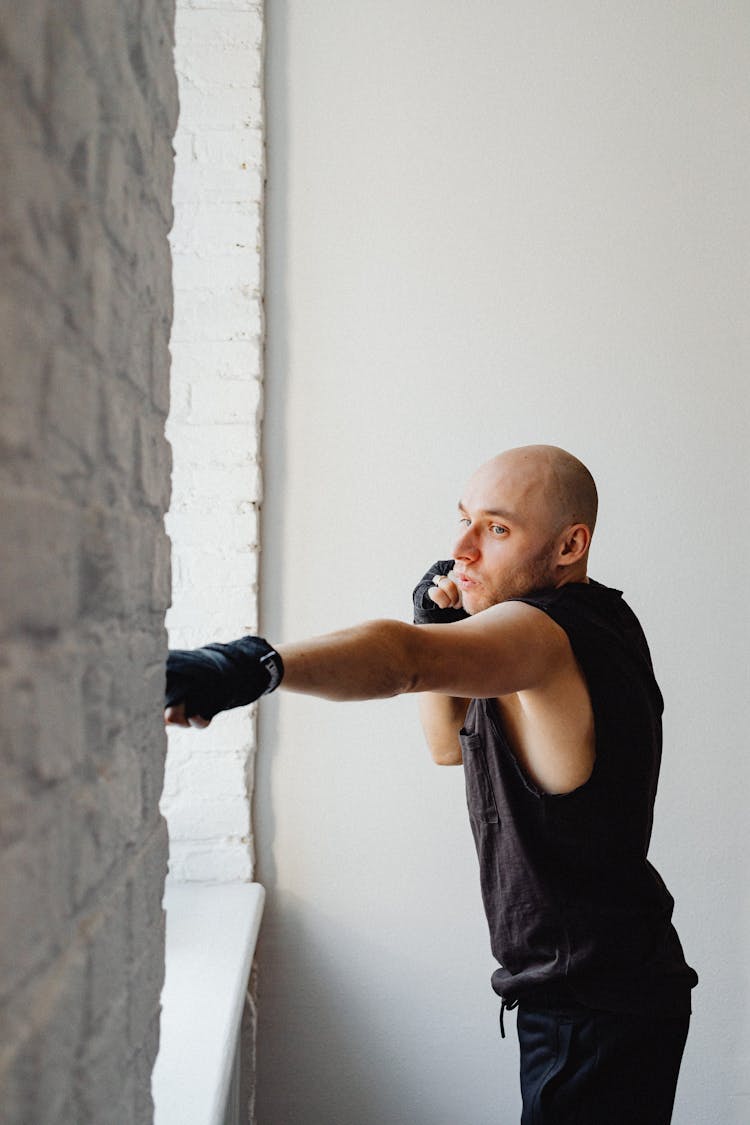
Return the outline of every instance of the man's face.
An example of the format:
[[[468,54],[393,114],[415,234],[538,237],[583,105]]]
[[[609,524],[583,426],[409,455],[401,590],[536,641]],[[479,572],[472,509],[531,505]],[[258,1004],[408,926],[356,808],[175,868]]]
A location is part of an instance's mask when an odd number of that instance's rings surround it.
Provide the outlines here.
[[[555,562],[559,532],[554,526],[545,494],[546,474],[542,465],[521,456],[504,455],[484,466],[472,477],[459,504],[459,533],[453,547],[453,555],[456,565],[452,576],[461,590],[463,606],[471,615],[513,597],[555,585],[556,573]]]

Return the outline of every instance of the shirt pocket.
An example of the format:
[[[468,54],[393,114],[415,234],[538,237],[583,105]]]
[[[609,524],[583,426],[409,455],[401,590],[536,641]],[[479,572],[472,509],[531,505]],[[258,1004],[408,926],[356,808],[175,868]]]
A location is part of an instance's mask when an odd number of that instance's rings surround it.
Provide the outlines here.
[[[482,824],[499,825],[500,821],[482,739],[478,734],[462,729],[459,733],[459,739],[462,747],[467,803],[470,815],[473,819]]]

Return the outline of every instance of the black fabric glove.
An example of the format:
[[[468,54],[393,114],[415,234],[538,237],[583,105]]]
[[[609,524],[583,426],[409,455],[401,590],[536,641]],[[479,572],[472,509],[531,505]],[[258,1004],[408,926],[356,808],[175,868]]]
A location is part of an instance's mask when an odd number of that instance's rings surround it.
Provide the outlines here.
[[[439,575],[447,575],[454,569],[455,563],[453,559],[437,561],[427,572],[415,588],[413,593],[414,623],[419,624],[435,623],[439,624],[450,623],[464,619],[469,616],[463,608],[450,608],[442,609],[428,596],[428,591],[434,584],[434,578]]]
[[[192,650],[169,650],[166,668],[165,706],[173,706],[184,702],[186,718],[197,715],[209,721],[219,712],[251,703],[278,687],[283,677],[283,663],[279,654],[261,637],[246,636],[227,644],[214,643]]]

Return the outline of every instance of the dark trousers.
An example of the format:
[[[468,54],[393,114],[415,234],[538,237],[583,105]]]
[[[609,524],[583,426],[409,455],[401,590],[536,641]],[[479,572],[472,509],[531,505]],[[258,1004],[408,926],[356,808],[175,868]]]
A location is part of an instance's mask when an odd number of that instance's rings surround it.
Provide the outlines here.
[[[666,1125],[670,1122],[680,1064],[688,1030],[689,1016],[671,1018],[625,1015],[596,1011],[577,1005],[549,1008],[522,1006],[518,1008],[517,1027],[521,1052],[521,1089],[523,1100],[522,1125]]]

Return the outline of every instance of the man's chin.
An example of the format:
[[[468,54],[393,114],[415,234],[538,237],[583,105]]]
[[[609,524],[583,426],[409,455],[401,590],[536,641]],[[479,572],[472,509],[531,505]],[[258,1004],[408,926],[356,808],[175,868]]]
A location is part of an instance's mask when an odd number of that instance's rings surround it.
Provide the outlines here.
[[[465,611],[470,615],[475,615],[487,609],[502,603],[515,597],[524,596],[511,590],[496,594],[493,596],[477,596],[473,597],[465,592],[462,597],[462,605]]]
[[[462,607],[470,616],[478,613],[489,607],[492,603],[480,598],[473,598],[465,592],[462,596]]]

